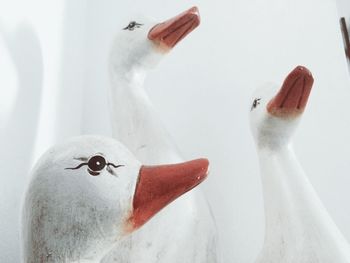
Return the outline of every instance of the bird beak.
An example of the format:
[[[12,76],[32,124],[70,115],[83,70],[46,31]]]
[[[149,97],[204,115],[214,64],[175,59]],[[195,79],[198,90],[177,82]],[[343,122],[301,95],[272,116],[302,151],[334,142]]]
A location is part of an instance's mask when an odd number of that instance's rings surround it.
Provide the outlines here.
[[[167,51],[174,47],[175,45],[200,24],[200,17],[199,12],[197,7],[192,7],[192,8],[184,12],[173,18],[162,23],[157,24],[150,30],[147,37],[163,50]]]
[[[127,231],[131,232],[139,228],[154,216],[159,211],[177,198],[198,185],[207,178],[209,163],[207,159],[198,159],[182,163],[176,164],[153,166],[141,166],[137,184],[133,199],[133,210],[128,220]]]
[[[278,117],[296,117],[300,115],[304,110],[306,106],[308,99],[309,95],[311,91],[314,80],[311,73],[307,68],[302,66],[298,66],[288,75],[283,84],[281,88],[275,97],[268,103],[267,108],[268,112],[272,115]]]

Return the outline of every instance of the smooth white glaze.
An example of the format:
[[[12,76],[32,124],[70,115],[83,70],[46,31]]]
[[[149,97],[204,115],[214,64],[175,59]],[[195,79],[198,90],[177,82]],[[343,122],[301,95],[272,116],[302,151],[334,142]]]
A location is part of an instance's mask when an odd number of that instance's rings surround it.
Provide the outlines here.
[[[113,139],[95,136],[80,136],[49,149],[40,159],[32,171],[31,180],[25,196],[22,215],[22,247],[23,259],[25,263],[50,262],[99,262],[103,256],[107,254],[114,244],[126,234],[126,226],[127,218],[132,210],[132,200],[135,190],[141,164],[125,147]],[[114,172],[113,176],[105,167],[98,176],[92,176],[88,173],[86,165],[74,170],[66,168],[73,168],[85,162],[80,158],[88,158],[97,155],[103,155],[108,162],[123,166],[118,168],[110,167]]]
[[[261,176],[264,197],[265,215],[266,222],[265,237],[263,248],[256,262],[261,263],[327,263],[334,262],[341,263],[350,262],[350,252],[348,244],[327,212],[305,174],[294,154],[291,143],[291,139],[300,120],[300,116],[289,118],[275,117],[269,114],[266,107],[268,103],[278,92],[279,86],[272,84],[268,84],[256,91],[252,99],[252,104],[255,99],[261,99],[254,109],[252,105],[250,116],[252,132],[256,143],[260,162]]]
[[[135,21],[144,25],[132,31],[122,30],[115,40],[110,59],[111,93],[111,101],[113,131],[114,137],[126,145],[139,160],[147,164],[184,161],[158,117],[156,112],[143,87],[144,80],[149,70],[155,67],[166,53],[163,49],[156,45],[147,38],[148,32],[156,23],[143,18]],[[200,190],[195,189],[180,198],[158,214],[148,223],[114,249],[112,253],[101,262],[136,263],[153,263],[158,262],[175,263],[212,263],[219,262],[219,258],[217,244],[216,229],[210,209]]]

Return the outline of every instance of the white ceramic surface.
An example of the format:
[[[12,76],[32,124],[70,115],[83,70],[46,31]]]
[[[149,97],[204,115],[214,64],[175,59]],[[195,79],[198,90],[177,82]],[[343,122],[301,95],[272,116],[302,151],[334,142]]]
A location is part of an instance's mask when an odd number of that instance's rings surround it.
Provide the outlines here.
[[[261,263],[321,263],[336,262],[343,263],[350,262],[350,250],[347,242],[329,215],[309,181],[295,155],[292,146],[292,138],[299,122],[308,98],[312,77],[308,70],[302,67],[297,67],[288,77],[282,87],[274,84],[268,84],[259,89],[254,93],[250,115],[251,127],[257,148],[260,165],[260,170],[264,197],[265,217],[265,238],[262,250],[256,262]]]
[[[114,137],[123,143],[144,163],[180,162],[183,160],[158,116],[143,86],[144,80],[150,69],[154,68],[157,64],[167,53],[147,37],[150,31],[156,23],[145,18],[131,19],[143,25],[131,31],[127,30],[122,30],[114,41],[110,61],[111,90],[110,101],[112,112],[111,117]],[[112,255],[102,262],[130,262],[134,263],[153,262],[213,263],[219,261],[218,247],[216,233],[216,229],[210,209],[200,189],[195,189],[182,197],[171,205],[145,226],[126,240],[124,251],[117,248]]]

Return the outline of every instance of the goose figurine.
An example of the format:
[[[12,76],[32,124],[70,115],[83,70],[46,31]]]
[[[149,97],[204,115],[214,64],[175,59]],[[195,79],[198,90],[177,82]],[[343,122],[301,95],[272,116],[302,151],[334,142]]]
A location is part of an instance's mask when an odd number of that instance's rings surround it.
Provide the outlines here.
[[[144,81],[148,72],[156,67],[163,57],[188,34],[199,25],[200,21],[199,13],[197,7],[192,8],[171,19],[161,23],[157,23],[144,18],[133,20],[118,33],[111,49],[110,62],[111,96],[110,100],[113,132],[114,137],[124,143],[139,159],[157,163],[161,160],[169,161],[169,159],[178,161],[180,158],[178,153],[168,134],[158,116],[143,87]]]
[[[22,220],[23,262],[27,263],[66,262],[100,262],[105,254],[126,236],[142,226],[164,207],[178,197],[193,188],[206,178],[208,169],[208,162],[205,158],[177,164],[152,166],[144,166],[121,144],[114,139],[95,136],[82,136],[71,139],[67,142],[52,148],[42,156],[34,168],[29,186],[25,196]]]
[[[277,85],[268,85],[256,91],[252,100],[250,116],[252,133],[256,143],[260,166],[263,189],[266,225],[264,245],[256,263],[328,263],[332,262],[343,263],[350,263],[350,252],[348,244],[325,209],[295,156],[291,144],[291,139],[305,109],[313,83],[313,77],[309,70],[302,66],[298,66],[288,75],[279,91]]]
[[[114,138],[123,143],[141,161],[145,163],[167,163],[180,162],[184,161],[159,118],[147,94],[143,88],[144,79],[149,71],[154,68],[162,58],[200,23],[199,13],[197,7],[193,7],[173,18],[162,23],[158,23],[144,19],[132,19],[130,23],[126,24],[117,36],[112,47],[110,59],[111,97],[111,112]],[[168,263],[215,263],[220,261],[218,249],[215,224],[209,207],[205,198],[199,190],[195,189],[173,203],[140,230],[134,233],[124,240],[124,250],[128,250],[128,258],[121,260],[123,252],[118,247],[109,254],[102,262],[106,263],[120,263],[124,262],[141,263],[149,262]]]

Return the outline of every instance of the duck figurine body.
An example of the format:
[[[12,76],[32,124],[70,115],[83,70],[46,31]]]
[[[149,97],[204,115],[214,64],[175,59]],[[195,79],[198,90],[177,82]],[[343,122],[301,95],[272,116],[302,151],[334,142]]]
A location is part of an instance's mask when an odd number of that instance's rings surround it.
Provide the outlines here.
[[[125,237],[144,225],[147,221],[173,200],[193,188],[206,178],[208,170],[208,161],[204,159],[199,159],[183,163],[169,165],[147,166],[142,165],[123,145],[113,139],[95,136],[81,136],[70,140],[47,151],[38,162],[33,170],[30,183],[25,198],[22,217],[23,262],[28,263],[69,262],[100,262],[105,255]],[[129,255],[121,255],[121,260]],[[121,252],[129,252],[121,249]]]
[[[133,20],[123,28],[115,40],[112,48],[110,60],[111,94],[110,98],[112,114],[113,134],[115,138],[125,144],[136,157],[144,163],[183,162],[184,161],[159,118],[147,94],[143,88],[144,79],[149,71],[154,68],[163,57],[189,33],[200,24],[198,9],[194,7],[163,23],[157,23],[144,19]],[[127,262],[138,263],[152,262],[167,263],[213,263],[220,262],[219,257],[215,224],[208,204],[201,192],[195,189],[160,213],[147,225],[124,240],[124,249],[129,251],[128,258],[121,259],[119,247],[103,260],[104,263],[123,263]]]
[[[279,91],[277,85],[270,84],[256,91],[252,103],[250,116],[252,132],[256,143],[260,164],[261,176],[263,189],[266,225],[264,245],[256,263],[327,263],[331,262],[344,263],[350,263],[350,252],[348,244],[327,212],[306,176],[293,151],[291,143],[291,139],[305,109],[313,83],[313,78],[311,72],[306,67],[298,66],[288,75]]]

